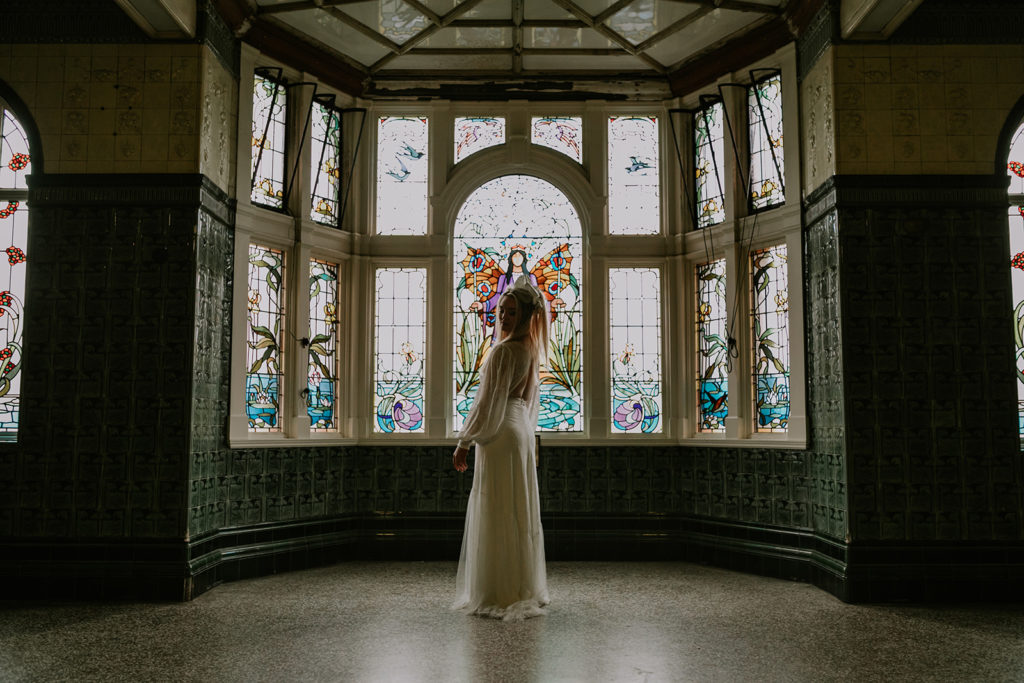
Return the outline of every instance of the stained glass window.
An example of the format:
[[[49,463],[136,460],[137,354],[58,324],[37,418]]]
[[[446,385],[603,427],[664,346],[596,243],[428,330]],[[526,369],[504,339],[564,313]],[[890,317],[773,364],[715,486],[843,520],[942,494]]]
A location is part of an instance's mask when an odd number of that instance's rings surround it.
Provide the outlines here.
[[[728,345],[726,291],[726,263],[724,258],[707,263],[698,265],[696,269],[696,290],[697,294],[696,309],[696,330],[698,357],[696,394],[699,411],[698,431],[723,433],[725,429],[724,421],[728,414],[728,386],[727,365],[729,354]]]
[[[284,327],[284,253],[278,250],[254,244],[249,245],[248,287],[247,375],[246,380],[246,410],[250,432],[277,432],[281,430],[280,398],[282,394],[283,368],[280,343]]]
[[[1011,282],[1014,307],[1014,333],[1016,345],[1016,367],[1018,402],[1018,421],[1019,433],[1024,444],[1024,124],[1013,135],[1008,156],[1008,167],[1010,203],[1008,219],[1011,262]]]
[[[337,353],[338,301],[337,291],[338,277],[338,265],[312,259],[310,263],[309,296],[309,333],[307,384],[307,410],[313,431],[328,431],[336,429],[337,381],[338,358]]]
[[[415,116],[383,116],[378,118],[377,197],[377,233],[388,235],[426,235],[427,222],[428,140],[429,125],[427,117]]]
[[[750,149],[750,204],[752,209],[761,209],[784,203],[784,161],[781,76],[776,74],[754,83],[748,90],[748,106]]]
[[[568,156],[578,163],[582,163],[582,119],[578,117],[548,116],[544,117],[533,117],[531,128],[531,142],[560,152]]]
[[[27,187],[25,178],[31,171],[31,155],[26,134],[13,113],[0,102],[0,188],[5,197],[0,200],[0,236],[7,241],[7,263],[0,266],[0,369],[0,440],[15,439],[19,425],[22,348],[22,331],[25,290],[26,250],[28,223]]]
[[[755,432],[783,432],[787,430],[790,405],[789,381],[790,377],[788,305],[787,251],[785,245],[778,245],[751,253],[752,293],[752,334],[754,365],[755,411]]]
[[[657,234],[660,230],[660,205],[658,135],[658,119],[653,116],[611,116],[608,121],[608,205],[609,233],[614,234]]]
[[[460,209],[455,223],[454,264],[455,307],[454,392],[454,430],[459,431],[470,409],[479,384],[481,366],[490,349],[494,332],[496,307],[501,294],[521,275],[526,275],[541,290],[551,311],[551,339],[546,366],[541,368],[539,429],[543,431],[582,431],[582,232],[577,212],[564,194],[552,184],[533,176],[510,175],[493,179],[475,190]]]
[[[660,272],[658,268],[609,268],[609,321],[611,353],[612,428],[617,431],[627,432],[660,433],[662,428]]]
[[[336,108],[314,101],[312,113],[311,178],[312,185],[311,220],[328,225],[337,226],[340,219],[338,212],[341,180],[341,167],[340,113]]]
[[[458,163],[475,152],[494,146],[504,144],[506,133],[504,117],[455,117],[454,128],[455,163]]]
[[[375,415],[374,431],[380,433],[424,432],[424,408],[426,313],[426,268],[378,268],[376,272],[376,320],[375,324],[376,356],[374,411]]]
[[[722,222],[725,218],[723,173],[724,147],[723,105],[720,100],[701,109],[694,114],[694,130],[695,158],[696,224],[699,229]]]
[[[254,78],[251,154],[251,201],[255,204],[276,208],[284,208],[285,150],[287,103],[286,89],[282,83],[258,71]]]

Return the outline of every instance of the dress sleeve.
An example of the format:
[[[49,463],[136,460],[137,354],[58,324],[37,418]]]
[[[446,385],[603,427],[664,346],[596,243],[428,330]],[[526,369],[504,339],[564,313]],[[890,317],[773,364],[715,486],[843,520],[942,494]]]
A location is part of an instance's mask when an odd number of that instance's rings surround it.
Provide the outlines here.
[[[496,435],[503,421],[509,394],[516,378],[517,360],[515,350],[505,344],[498,344],[492,350],[483,367],[480,385],[472,407],[459,436],[459,447],[467,448],[473,443],[486,443]]]

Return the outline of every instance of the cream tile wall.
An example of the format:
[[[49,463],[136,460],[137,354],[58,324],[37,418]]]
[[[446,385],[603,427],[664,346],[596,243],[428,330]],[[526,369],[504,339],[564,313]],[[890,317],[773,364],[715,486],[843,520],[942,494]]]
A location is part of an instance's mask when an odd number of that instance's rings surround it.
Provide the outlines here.
[[[46,173],[207,173],[224,189],[231,187],[233,121],[237,107],[233,79],[204,46],[197,45],[0,45],[0,77],[23,99],[35,119],[42,138]]]
[[[802,157],[802,188],[805,196],[836,172],[835,103],[832,55],[831,49],[827,54],[821,57],[801,83],[800,90],[801,132],[803,143],[801,147]]]
[[[1024,93],[1024,46],[951,46],[843,45],[832,48],[836,119],[837,172],[841,174],[990,174],[995,168],[998,136],[1013,106]]]

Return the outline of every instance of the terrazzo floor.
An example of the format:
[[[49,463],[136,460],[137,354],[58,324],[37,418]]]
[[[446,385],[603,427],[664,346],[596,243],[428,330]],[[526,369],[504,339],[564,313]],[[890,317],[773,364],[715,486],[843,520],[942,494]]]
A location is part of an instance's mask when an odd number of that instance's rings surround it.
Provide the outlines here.
[[[189,604],[129,603],[0,603],[0,681],[640,681],[1024,681],[1024,608],[1020,605],[847,605],[813,586],[685,563],[548,563],[551,603],[546,616],[512,624],[448,612],[454,584],[455,562],[356,562],[221,585]]]

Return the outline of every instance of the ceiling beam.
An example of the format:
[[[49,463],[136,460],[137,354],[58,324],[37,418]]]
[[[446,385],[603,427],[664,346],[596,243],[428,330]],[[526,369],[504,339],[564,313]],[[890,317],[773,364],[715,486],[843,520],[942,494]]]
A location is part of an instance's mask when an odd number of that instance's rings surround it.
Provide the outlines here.
[[[256,11],[256,15],[268,15],[323,8],[366,2],[367,0],[295,0],[297,1],[283,3],[275,5],[257,6]]]
[[[783,14],[781,7],[764,5],[751,2],[745,2],[741,0],[672,0],[680,3],[698,5],[712,9],[723,9],[737,11],[779,16]]]
[[[513,72],[517,74],[521,72],[523,67],[522,62],[523,38],[524,0],[512,0],[511,13],[514,26],[513,31],[513,53],[512,57],[513,61]]]
[[[428,7],[417,0],[401,0],[406,4],[425,16],[435,25],[440,25],[441,21],[441,17]]]
[[[394,54],[398,54],[401,46],[348,14],[334,8],[324,8],[324,11],[374,41],[386,47]]]
[[[636,46],[638,50],[644,51],[671,35],[687,27],[714,10],[708,7],[700,7],[693,12],[681,18],[669,26],[653,35]]]
[[[618,0],[599,14],[595,15],[594,19],[595,23],[604,23],[605,20],[617,13],[634,2],[636,0]]]
[[[369,71],[372,74],[377,72],[385,65],[396,57],[406,53],[419,43],[442,28],[446,27],[459,16],[469,11],[483,0],[466,0],[444,15],[438,18],[438,22],[427,27],[400,46],[391,55],[386,55],[370,66]]]

